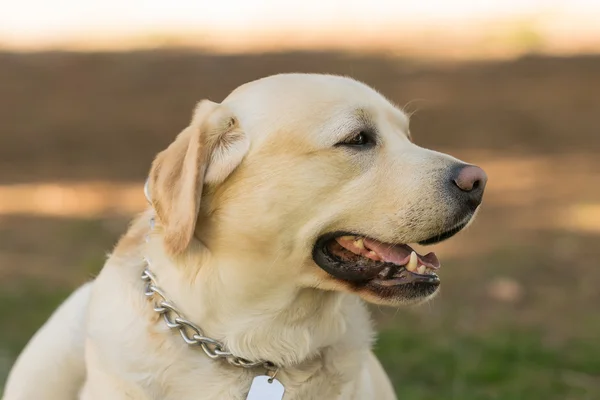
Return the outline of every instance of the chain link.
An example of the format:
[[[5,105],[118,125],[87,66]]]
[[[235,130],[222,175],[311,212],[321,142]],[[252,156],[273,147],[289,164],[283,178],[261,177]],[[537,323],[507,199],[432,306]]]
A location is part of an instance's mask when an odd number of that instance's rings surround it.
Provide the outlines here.
[[[230,364],[234,366],[248,369],[258,367],[262,367],[275,375],[279,371],[279,367],[269,361],[252,361],[239,357],[235,356],[227,350],[224,344],[214,339],[205,336],[202,330],[196,325],[183,317],[179,311],[167,298],[165,294],[157,285],[156,278],[149,269],[150,262],[147,258],[143,258],[147,266],[140,277],[147,284],[144,293],[148,298],[159,298],[154,304],[154,311],[163,316],[164,321],[169,328],[178,330],[183,340],[190,346],[199,346],[210,359],[224,359]],[[152,206],[149,183],[149,179],[145,182],[144,189],[144,194],[149,205]],[[150,231],[154,230],[155,222],[155,218],[151,216],[150,223]],[[149,242],[149,233],[145,238],[145,242]]]
[[[252,361],[239,357],[235,356],[225,348],[224,344],[214,339],[205,336],[202,330],[192,322],[184,318],[181,313],[166,297],[164,293],[156,284],[156,278],[147,267],[142,273],[141,278],[146,284],[144,293],[147,297],[156,299],[154,306],[154,311],[161,315],[167,327],[178,331],[185,343],[191,346],[199,346],[210,359],[224,359],[230,364],[237,367],[248,368],[262,367],[270,371],[277,371],[278,369],[274,364],[268,361]],[[145,263],[149,264],[147,258]]]

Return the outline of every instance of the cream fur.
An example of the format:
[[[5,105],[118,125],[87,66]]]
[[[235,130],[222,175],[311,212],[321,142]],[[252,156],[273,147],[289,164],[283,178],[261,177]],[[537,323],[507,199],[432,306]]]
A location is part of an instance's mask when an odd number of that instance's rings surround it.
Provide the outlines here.
[[[353,291],[317,267],[311,257],[312,246],[319,235],[336,230],[358,231],[386,242],[413,243],[438,233],[451,210],[438,193],[442,174],[457,159],[418,147],[408,139],[408,117],[368,86],[347,78],[324,75],[285,74],[254,81],[237,89],[220,104],[202,101],[191,122],[170,147],[158,156],[149,175],[153,207],[140,215],[120,241],[96,280],[69,298],[27,346],[9,377],[4,399],[68,399],[81,389],[82,400],[157,399],[244,399],[253,377],[265,371],[239,369],[207,358],[200,350],[187,347],[177,333],[169,332],[143,294],[143,256],[149,257],[160,286],[177,306],[209,336],[224,341],[231,352],[244,358],[269,360],[283,366],[278,376],[286,389],[285,399],[395,399],[391,384],[371,351],[373,331],[363,300],[399,306],[407,299],[383,300],[369,292]],[[374,127],[382,141],[374,151],[356,155],[332,146],[366,124]],[[156,210],[158,222],[148,244],[144,242],[151,216]],[[39,379],[47,369],[54,370],[57,379]],[[75,362],[60,363],[63,354]],[[56,348],[42,344],[58,343]]]

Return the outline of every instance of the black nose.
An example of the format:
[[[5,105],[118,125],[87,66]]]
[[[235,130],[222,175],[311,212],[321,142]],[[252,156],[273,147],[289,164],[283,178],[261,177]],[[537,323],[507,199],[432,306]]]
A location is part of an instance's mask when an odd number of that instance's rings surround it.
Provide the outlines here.
[[[473,165],[459,164],[453,168],[450,175],[452,190],[456,197],[468,203],[470,207],[475,208],[481,203],[484,191],[487,181],[487,174],[480,168]]]

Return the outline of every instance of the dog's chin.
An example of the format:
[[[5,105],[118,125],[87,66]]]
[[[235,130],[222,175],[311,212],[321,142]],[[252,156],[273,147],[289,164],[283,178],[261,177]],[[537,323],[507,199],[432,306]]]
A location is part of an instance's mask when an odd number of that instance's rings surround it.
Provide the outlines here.
[[[350,291],[357,294],[367,301],[378,304],[395,306],[405,304],[411,305],[421,303],[432,298],[437,294],[441,282],[437,272],[441,266],[434,252],[423,255],[416,252],[407,243],[388,243],[357,233],[339,231],[325,234],[318,238],[313,248],[313,260],[321,269],[325,271],[332,282],[329,286],[336,290]],[[434,244],[451,237],[467,226],[465,222],[437,234],[427,239],[415,241],[422,245]]]

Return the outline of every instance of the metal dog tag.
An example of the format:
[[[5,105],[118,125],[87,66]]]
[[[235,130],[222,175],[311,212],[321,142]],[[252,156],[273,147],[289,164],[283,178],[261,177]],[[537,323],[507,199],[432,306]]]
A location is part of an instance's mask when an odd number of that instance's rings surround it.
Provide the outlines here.
[[[276,379],[265,375],[256,376],[253,380],[246,400],[282,400],[285,390],[283,385]]]

